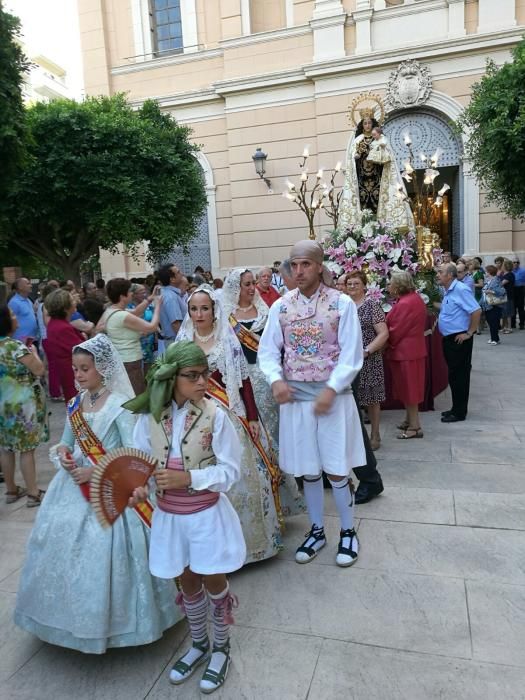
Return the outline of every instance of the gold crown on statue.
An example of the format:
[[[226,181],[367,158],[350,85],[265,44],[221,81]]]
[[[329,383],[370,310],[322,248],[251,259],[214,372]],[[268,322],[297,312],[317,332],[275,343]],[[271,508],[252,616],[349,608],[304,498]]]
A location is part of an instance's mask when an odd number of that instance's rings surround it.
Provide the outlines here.
[[[361,120],[368,118],[375,118],[380,125],[383,123],[385,116],[385,108],[382,98],[377,94],[369,92],[365,92],[358,95],[352,102],[349,109],[348,117],[351,124],[356,128]]]

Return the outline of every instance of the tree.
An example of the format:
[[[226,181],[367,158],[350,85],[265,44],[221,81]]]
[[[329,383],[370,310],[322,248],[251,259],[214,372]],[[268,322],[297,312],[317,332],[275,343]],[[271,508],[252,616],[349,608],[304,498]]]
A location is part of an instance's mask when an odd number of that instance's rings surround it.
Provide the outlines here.
[[[25,127],[24,122],[24,109],[21,89],[24,73],[28,71],[29,65],[18,40],[20,33],[20,24],[19,19],[4,11],[0,0],[0,165],[0,198],[4,195],[6,187],[23,160]]]
[[[78,280],[81,263],[98,252],[99,247],[114,252],[121,243],[133,254],[144,240],[148,241],[150,259],[166,254],[176,245],[188,243],[195,234],[197,223],[207,203],[201,169],[194,155],[198,148],[187,140],[192,130],[178,124],[168,115],[162,114],[157,104],[150,101],[134,111],[121,94],[111,97],[90,98],[82,103],[66,100],[36,104],[27,110],[27,161],[23,169],[12,181],[7,197],[0,204],[0,247],[24,251],[63,271],[63,277]]]
[[[473,172],[487,191],[488,200],[498,205],[508,216],[523,219],[525,211],[525,180],[523,176],[525,145],[525,39],[513,49],[513,61],[498,68],[493,61],[488,61],[486,73],[479,82],[474,85],[470,103],[463,113],[459,121],[459,127],[469,136],[465,154],[471,160]]]

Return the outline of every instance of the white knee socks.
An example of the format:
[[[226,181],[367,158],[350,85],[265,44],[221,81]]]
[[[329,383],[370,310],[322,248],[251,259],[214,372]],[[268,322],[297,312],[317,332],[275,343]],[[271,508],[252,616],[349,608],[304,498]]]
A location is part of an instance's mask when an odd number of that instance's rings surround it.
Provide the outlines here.
[[[306,480],[313,477],[305,477],[303,480],[304,492],[304,496],[311,524],[321,528],[324,526],[324,496],[322,474],[314,481]]]
[[[353,529],[354,525],[353,510],[353,496],[350,490],[348,478],[345,477],[342,481],[333,481],[329,479],[332,489],[333,496],[340,518],[342,530]],[[305,498],[306,496],[306,488],[305,490]]]

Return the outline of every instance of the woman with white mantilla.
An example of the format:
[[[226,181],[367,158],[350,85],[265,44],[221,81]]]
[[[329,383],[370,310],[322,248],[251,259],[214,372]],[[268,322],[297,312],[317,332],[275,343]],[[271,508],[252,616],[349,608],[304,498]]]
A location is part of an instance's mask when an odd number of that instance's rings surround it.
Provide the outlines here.
[[[247,548],[246,564],[271,557],[282,549],[279,486],[280,476],[279,468],[272,461],[268,445],[259,423],[257,409],[243,351],[232,328],[225,317],[213,287],[205,284],[197,288],[188,300],[188,313],[179,331],[176,342],[187,340],[193,341],[205,352],[211,374],[208,381],[207,396],[226,410],[235,428],[241,444],[241,478],[230,490],[229,497],[241,521]]]
[[[261,424],[271,449],[270,457],[278,464],[279,439],[279,408],[273,397],[271,389],[257,362],[257,356],[260,338],[267,321],[269,308],[259,295],[253,273],[245,268],[236,268],[229,273],[225,280],[223,291],[220,301],[224,311],[224,315],[234,330],[243,351],[252,386]],[[281,509],[284,517],[304,512],[304,505],[296,484],[295,480],[281,473],[281,484],[279,488]]]

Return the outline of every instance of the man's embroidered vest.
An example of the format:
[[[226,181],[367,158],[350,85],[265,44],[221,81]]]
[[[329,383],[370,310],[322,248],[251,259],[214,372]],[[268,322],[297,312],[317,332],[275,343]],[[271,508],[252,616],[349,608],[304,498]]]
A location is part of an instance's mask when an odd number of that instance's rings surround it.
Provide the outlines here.
[[[289,291],[281,301],[279,318],[284,338],[284,375],[286,380],[310,382],[318,382],[327,381],[338,361],[340,350],[338,339],[338,332],[340,313],[338,307],[340,293],[322,284],[318,295],[308,304],[303,303],[298,290]]]
[[[212,401],[205,398],[195,404],[191,402],[187,413],[180,448],[184,470],[200,469],[216,463],[216,458],[212,448],[214,422],[217,409],[216,404]],[[166,468],[171,449],[173,420],[173,410],[171,402],[163,412],[159,424],[150,415],[150,428],[152,456],[158,460],[158,468]]]

